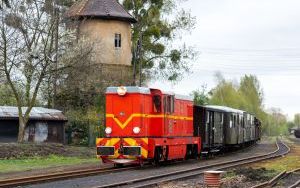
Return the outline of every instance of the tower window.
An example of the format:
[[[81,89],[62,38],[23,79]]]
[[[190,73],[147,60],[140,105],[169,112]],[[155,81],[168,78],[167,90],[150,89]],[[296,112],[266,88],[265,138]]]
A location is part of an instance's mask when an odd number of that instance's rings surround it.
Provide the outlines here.
[[[121,46],[121,34],[115,34],[115,46],[116,48],[120,48]]]

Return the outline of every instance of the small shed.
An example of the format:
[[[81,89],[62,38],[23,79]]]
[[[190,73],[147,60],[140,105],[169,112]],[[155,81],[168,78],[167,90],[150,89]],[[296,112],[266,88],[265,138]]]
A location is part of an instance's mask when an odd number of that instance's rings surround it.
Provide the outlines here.
[[[29,121],[25,130],[25,135],[24,140],[30,142],[49,142],[64,143],[65,131],[65,124],[67,121],[67,119],[61,111],[55,109],[51,109],[40,107],[33,107],[31,111]],[[11,106],[0,106],[0,142],[15,142],[17,141],[19,125],[18,112],[18,108]],[[25,113],[27,107],[22,107],[22,112]]]

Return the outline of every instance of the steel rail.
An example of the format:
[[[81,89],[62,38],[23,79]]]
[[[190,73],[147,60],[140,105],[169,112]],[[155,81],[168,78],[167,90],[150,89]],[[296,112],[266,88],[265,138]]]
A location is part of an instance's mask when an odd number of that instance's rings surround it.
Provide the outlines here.
[[[287,188],[297,188],[300,184],[300,180],[297,181],[297,182]]]
[[[70,171],[59,173],[54,173],[42,175],[35,176],[31,176],[19,178],[15,178],[9,179],[0,180],[0,188],[5,187],[9,187],[25,185],[36,183],[42,183],[40,182],[59,180],[69,178],[73,178],[87,176],[96,175],[98,174],[112,172],[116,172],[122,170],[128,170],[136,168],[137,167],[128,167],[124,168],[117,168],[119,169],[113,168],[100,168],[90,169],[78,170]]]
[[[299,180],[296,182],[287,188],[295,188],[299,186],[300,186],[300,180]],[[297,169],[296,169],[290,172],[290,173],[294,173],[300,171],[300,168],[299,168]]]
[[[288,176],[293,173],[298,172],[296,171],[300,171],[300,168],[296,169],[295,169],[291,171],[287,171],[289,172],[285,171],[285,170],[280,173],[274,177],[270,180],[257,185],[250,187],[252,188],[256,188],[271,187],[275,186],[280,180]],[[290,187],[292,188],[292,186]]]
[[[252,188],[258,188],[271,187],[277,184],[277,182],[285,176],[287,175],[287,173],[285,170],[283,171],[274,177],[270,180],[259,184],[251,187]]]
[[[242,159],[234,160],[208,165],[182,170],[172,172],[158,175],[151,176],[143,178],[136,179],[115,183],[98,186],[95,188],[114,187],[128,186],[133,187],[143,187],[147,186],[156,185],[160,183],[176,180],[199,175],[204,173],[206,170],[214,168],[215,170],[219,170],[246,164],[273,158],[285,155],[286,154],[290,151],[290,148],[286,145],[278,140],[277,141],[276,143],[277,149],[274,151],[266,154],[243,158]],[[279,146],[281,144],[284,146]]]
[[[137,167],[128,167],[124,168],[117,168],[119,169],[111,168],[105,168],[99,169],[101,168],[92,169],[78,170],[65,172],[59,173],[43,174],[45,175],[31,176],[25,177],[0,180],[0,188],[5,187],[11,187],[25,185],[37,183],[40,183],[48,181],[53,181],[65,179],[70,178],[74,178],[88,176],[95,175],[103,173],[112,172],[116,172],[122,170],[129,170],[139,168]],[[273,152],[275,152],[279,149],[277,144],[277,150]]]
[[[42,183],[48,181],[53,181],[65,179],[70,178],[75,178],[79,177],[95,175],[108,172],[116,172],[122,170],[126,170],[135,169],[139,167],[127,167],[125,168],[121,168],[117,169],[111,168],[105,168],[99,169],[101,168],[92,169],[88,169],[71,171],[46,174],[42,175],[24,177],[20,178],[15,178],[0,180],[0,188],[7,187],[11,187],[25,185],[37,183]],[[231,153],[240,152],[247,148],[245,148],[244,149],[233,152]],[[255,146],[253,145],[248,147],[246,147],[249,148]]]

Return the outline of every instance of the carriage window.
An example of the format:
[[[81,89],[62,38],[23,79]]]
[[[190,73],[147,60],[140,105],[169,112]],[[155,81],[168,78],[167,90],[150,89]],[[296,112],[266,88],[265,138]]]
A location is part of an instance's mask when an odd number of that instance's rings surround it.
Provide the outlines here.
[[[159,113],[161,112],[161,96],[157,95],[153,96],[154,111],[154,112]]]
[[[209,116],[209,112],[206,112],[207,116],[206,123],[208,124],[210,121]]]
[[[233,116],[234,118],[234,120],[233,123],[234,121],[233,126],[234,128],[236,125],[236,119],[237,119],[235,115]]]
[[[170,112],[173,113],[175,112],[175,100],[174,96],[170,96]]]
[[[221,118],[220,119],[220,123],[223,124],[224,119],[224,115],[222,114],[220,114]]]
[[[169,96],[165,97],[165,111],[168,113],[174,113],[175,108],[174,104],[175,106],[175,101],[174,96]]]
[[[241,123],[241,127],[244,127],[244,121],[242,116]]]

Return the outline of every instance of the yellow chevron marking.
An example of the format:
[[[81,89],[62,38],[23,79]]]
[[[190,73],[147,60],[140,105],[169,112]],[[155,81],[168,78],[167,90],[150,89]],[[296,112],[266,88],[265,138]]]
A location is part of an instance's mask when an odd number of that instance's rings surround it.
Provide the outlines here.
[[[138,145],[135,139],[129,138],[124,138],[124,141],[130,145],[131,146],[138,146]],[[141,148],[141,155],[145,158],[147,158],[148,154],[148,151],[142,147]],[[147,140],[147,144],[148,142],[148,138],[142,138],[142,140]]]
[[[120,141],[120,138],[112,138],[110,139],[106,142],[105,146],[115,146],[116,143]]]
[[[193,120],[193,117],[178,116],[168,115],[161,114],[157,115],[147,114],[131,114],[131,115],[123,124],[117,117],[116,119],[115,115],[111,114],[106,114],[106,117],[109,118],[113,118],[113,120],[122,128],[120,129],[124,129],[129,123],[132,119],[136,117],[153,118],[165,118],[163,117],[167,118],[172,119],[178,120],[176,119],[183,120]]]
[[[96,138],[96,145],[99,145],[100,143],[104,138]]]
[[[137,146],[136,140],[135,140],[131,138],[124,138],[125,143],[126,142],[131,146]]]
[[[142,139],[144,143],[148,144],[148,138],[141,138],[141,141]]]
[[[148,156],[148,151],[142,147],[141,148],[141,153],[144,158],[147,158]]]
[[[107,141],[105,145],[106,146],[115,146],[116,143],[120,141],[120,138],[111,138],[108,140]],[[111,158],[116,158],[120,155],[117,149],[115,149],[115,151],[114,156],[110,156],[107,158],[113,159]]]

